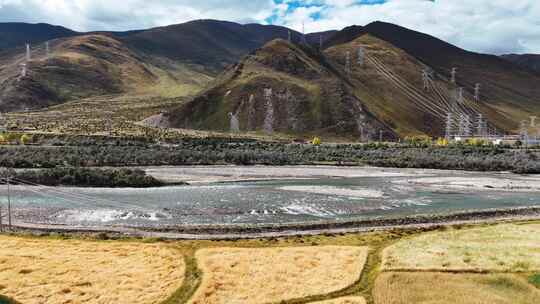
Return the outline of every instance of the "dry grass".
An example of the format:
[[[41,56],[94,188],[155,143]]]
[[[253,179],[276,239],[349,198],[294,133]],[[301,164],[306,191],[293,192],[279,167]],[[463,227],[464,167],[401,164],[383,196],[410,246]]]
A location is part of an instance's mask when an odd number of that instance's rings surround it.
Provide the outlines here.
[[[384,273],[377,279],[373,293],[376,304],[398,304],[423,303],[452,304],[456,303],[479,304],[529,304],[540,303],[540,290],[536,289],[523,278],[517,275],[501,274],[458,274],[418,272],[414,273]]]
[[[365,304],[366,302],[364,298],[362,297],[342,297],[344,298],[340,298],[324,301],[311,303],[314,304]]]
[[[0,236],[0,293],[24,304],[41,303],[145,303],[160,303],[182,285],[185,265],[182,256],[175,250],[165,245],[156,245],[122,242],[96,242],[23,238]]]
[[[383,251],[383,268],[387,270],[405,270],[409,269],[426,270],[457,270],[480,271],[492,270],[499,271],[527,271],[540,270],[540,224],[525,225],[506,224],[470,229],[452,229],[445,231],[424,234],[414,238],[401,240]]]
[[[315,295],[324,294],[343,289],[352,284],[359,279],[364,264],[369,250],[365,247],[327,246],[320,247],[262,248],[245,249],[241,248],[227,248],[205,249],[199,250],[196,255],[199,266],[203,272],[203,279],[200,287],[189,303],[195,304],[202,303],[263,303],[276,302]]]

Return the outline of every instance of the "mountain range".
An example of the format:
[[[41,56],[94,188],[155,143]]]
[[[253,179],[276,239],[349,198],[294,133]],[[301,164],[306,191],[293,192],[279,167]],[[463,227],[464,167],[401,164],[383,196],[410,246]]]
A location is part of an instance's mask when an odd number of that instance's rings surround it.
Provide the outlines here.
[[[500,57],[469,52],[433,37],[388,23],[375,22],[365,26],[352,26],[342,30],[304,35],[280,26],[250,24],[244,25],[216,20],[199,20],[181,24],[138,31],[81,33],[45,24],[0,24],[0,111],[19,111],[27,108],[38,109],[80,98],[113,94],[146,94],[165,97],[194,96],[165,115],[166,119],[160,121],[163,126],[195,129],[243,132],[275,132],[301,136],[324,135],[356,139],[367,139],[382,136],[391,139],[412,135],[427,134],[435,137],[444,134],[446,121],[450,112],[453,127],[473,130],[480,113],[486,121],[485,131],[516,132],[521,121],[540,112],[540,91],[536,57],[508,56]],[[32,43],[30,62],[25,59],[25,42]],[[22,64],[26,62],[27,75],[21,78]],[[476,84],[480,84],[480,91],[475,94]],[[423,82],[423,70],[427,78]]]

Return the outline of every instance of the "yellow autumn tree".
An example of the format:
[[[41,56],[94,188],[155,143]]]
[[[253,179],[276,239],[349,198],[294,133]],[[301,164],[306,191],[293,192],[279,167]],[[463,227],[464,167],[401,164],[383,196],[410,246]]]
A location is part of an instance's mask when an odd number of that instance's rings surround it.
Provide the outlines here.
[[[448,139],[444,138],[438,138],[436,144],[437,146],[441,147],[445,147],[449,145],[449,143]]]
[[[21,136],[20,141],[23,145],[26,145],[31,142],[32,138],[32,137],[26,134],[25,134]]]

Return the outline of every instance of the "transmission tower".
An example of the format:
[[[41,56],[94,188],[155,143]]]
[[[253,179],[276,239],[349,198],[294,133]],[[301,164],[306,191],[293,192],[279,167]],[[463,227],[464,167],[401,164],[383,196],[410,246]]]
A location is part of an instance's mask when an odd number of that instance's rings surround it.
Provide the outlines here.
[[[459,135],[462,136],[468,137],[471,136],[471,129],[470,116],[465,114],[461,114],[463,115],[460,115],[459,124]]]
[[[456,83],[456,79],[457,69],[455,66],[453,69],[452,67],[451,74],[451,82],[455,84]]]
[[[27,65],[26,63],[22,63],[20,64],[21,68],[20,77],[23,78],[27,76]]]
[[[0,133],[6,132],[7,130],[7,121],[4,115],[0,111]]]
[[[474,91],[474,100],[477,102],[481,101],[480,100],[480,93],[481,85],[480,83],[476,83]]]
[[[529,125],[527,121],[526,120],[522,120],[524,121],[521,121],[520,130],[520,135],[523,141],[524,140],[527,144],[528,140],[528,125]]]
[[[26,60],[27,62],[31,60],[31,52],[30,45],[28,42],[26,45]]]
[[[363,47],[359,47],[358,51],[358,55],[357,62],[360,67],[363,67],[365,62],[365,53]]]
[[[477,119],[477,124],[476,128],[477,130],[477,136],[481,137],[485,136],[486,127],[486,123],[484,119],[483,114],[478,114]]]
[[[271,88],[265,88],[264,91],[264,96],[266,103],[266,113],[264,121],[264,129],[267,134],[272,134],[274,130],[273,131],[274,117],[274,109],[272,101],[272,98],[273,92]]]
[[[351,73],[351,55],[349,51],[346,52],[345,69],[346,72],[349,76]]]
[[[456,102],[459,104],[463,104],[464,102],[464,89],[463,87],[459,87],[456,91]]]
[[[450,139],[452,138],[453,134],[453,126],[454,122],[453,115],[450,111],[449,113],[448,111],[446,121],[446,125],[445,138],[449,140]]]
[[[425,91],[428,91],[430,86],[430,81],[432,77],[432,73],[426,68],[424,69],[423,69],[422,73],[423,87]]]

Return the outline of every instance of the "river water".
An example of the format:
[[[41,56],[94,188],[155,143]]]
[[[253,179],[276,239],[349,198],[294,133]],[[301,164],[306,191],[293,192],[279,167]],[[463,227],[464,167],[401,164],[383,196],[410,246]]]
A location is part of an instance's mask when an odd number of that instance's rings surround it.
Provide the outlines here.
[[[368,169],[363,170],[350,168],[342,174],[339,168],[332,168],[339,173],[327,171],[304,174],[293,174],[286,168],[277,169],[280,174],[260,175],[249,172],[245,176],[236,174],[233,179],[272,178],[268,180],[206,182],[208,178],[226,180],[231,169],[226,167],[219,171],[214,168],[179,168],[150,169],[155,175],[175,173],[179,178],[199,174],[205,175],[192,185],[143,189],[111,189],[31,187],[11,186],[11,197],[14,213],[18,221],[37,223],[102,226],[113,225],[138,226],[149,226],[199,224],[239,224],[294,223],[349,219],[363,219],[406,216],[424,214],[445,214],[473,210],[501,209],[530,206],[540,206],[540,179],[506,174],[470,173],[428,170]],[[0,198],[5,212],[7,190],[4,185],[0,190]]]

